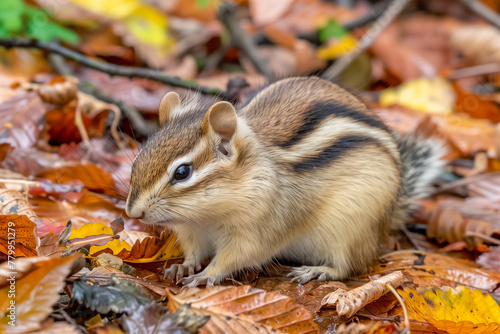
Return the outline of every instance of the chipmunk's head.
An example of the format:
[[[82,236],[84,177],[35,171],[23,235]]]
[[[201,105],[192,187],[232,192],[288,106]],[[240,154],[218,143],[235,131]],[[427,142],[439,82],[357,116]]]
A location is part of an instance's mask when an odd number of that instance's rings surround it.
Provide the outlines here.
[[[217,211],[217,203],[226,203],[229,194],[226,190],[236,179],[246,143],[241,129],[246,127],[238,118],[234,108],[229,102],[218,102],[209,107],[202,107],[197,103],[181,103],[179,96],[171,91],[162,99],[159,110],[159,118],[161,129],[153,136],[139,153],[133,163],[130,190],[126,205],[126,214],[133,218],[140,218],[143,222],[152,224],[161,223],[184,223],[204,217],[205,213]]]

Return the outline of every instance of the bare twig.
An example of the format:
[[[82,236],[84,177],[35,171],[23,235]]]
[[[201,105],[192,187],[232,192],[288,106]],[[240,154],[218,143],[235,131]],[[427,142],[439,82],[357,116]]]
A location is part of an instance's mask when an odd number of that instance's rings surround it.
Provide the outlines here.
[[[258,71],[270,79],[274,78],[274,74],[265,61],[258,52],[256,45],[251,37],[247,35],[240,25],[239,19],[236,14],[236,5],[232,2],[224,2],[220,7],[218,13],[219,20],[223,23],[231,35],[232,43],[244,52]]]
[[[500,15],[496,13],[489,8],[478,0],[460,0],[461,2],[474,12],[499,29],[500,29]]]
[[[471,183],[479,181],[490,178],[491,177],[500,176],[500,171],[495,171],[497,172],[491,172],[460,179],[456,181],[445,184],[444,185],[440,187],[435,189],[432,193],[432,195],[436,195],[440,193],[448,191],[455,188],[467,185]]]
[[[500,73],[500,63],[491,63],[489,64],[485,64],[468,67],[454,70],[448,75],[448,79],[452,80],[467,77],[497,73]]]
[[[479,238],[485,241],[495,245],[500,245],[500,240],[484,234],[478,232],[470,231],[466,231],[463,236],[464,238],[473,237]]]
[[[346,54],[340,58],[329,68],[326,71],[321,77],[330,81],[334,79],[345,69],[360,55],[371,46],[376,38],[383,30],[406,6],[411,0],[394,0],[388,7],[387,9],[379,18],[365,35],[360,40],[356,49]]]
[[[225,97],[225,92],[218,89],[201,86],[191,81],[187,81],[179,78],[170,76],[156,70],[145,68],[121,66],[94,60],[89,58],[84,55],[54,43],[48,43],[36,40],[28,39],[19,39],[14,38],[10,39],[0,39],[0,45],[9,48],[35,48],[57,54],[86,66],[111,75],[115,75],[127,77],[132,77],[145,78],[178,87],[194,90],[204,94]]]

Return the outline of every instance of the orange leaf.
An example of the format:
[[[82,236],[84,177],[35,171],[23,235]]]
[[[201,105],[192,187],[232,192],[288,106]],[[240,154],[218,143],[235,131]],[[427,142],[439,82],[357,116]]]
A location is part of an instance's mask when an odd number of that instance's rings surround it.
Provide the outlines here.
[[[453,87],[456,93],[455,112],[460,113],[467,114],[474,118],[481,119],[485,119],[489,120],[494,123],[500,122],[500,109],[497,105],[492,102],[485,100],[479,96],[474,94],[471,94],[463,90],[457,83],[453,83]]]
[[[48,179],[55,183],[64,183],[72,181],[76,179],[81,181],[85,186],[88,189],[94,192],[115,196],[119,195],[117,190],[115,190],[115,182],[110,174],[95,164],[90,162],[79,164],[70,164],[50,169],[39,174],[38,177]]]
[[[50,137],[49,142],[52,145],[59,145],[65,143],[76,142],[80,142],[82,139],[79,131],[75,124],[75,115],[76,99],[74,103],[66,105],[63,110],[53,109],[48,112],[45,117],[46,123]],[[86,130],[90,138],[103,136],[105,128],[105,124],[108,112],[106,110],[92,117],[82,113],[82,119]]]
[[[15,332],[22,333],[35,330],[41,327],[41,323],[52,311],[52,307],[60,298],[59,292],[64,286],[64,280],[69,273],[72,265],[82,254],[78,254],[73,256],[60,258],[47,258],[43,257],[37,258],[36,264],[37,268],[20,279],[15,279],[15,285],[10,284],[0,290],[0,332],[10,332],[13,327],[8,323],[13,320],[9,317],[9,313],[8,307],[15,306]],[[15,271],[10,265],[8,261],[0,266],[0,270],[10,272]]]
[[[0,215],[0,252],[13,257],[25,256],[30,257],[37,256],[37,243],[38,243],[35,231],[36,225],[24,215],[14,215]]]
[[[247,285],[238,287],[216,286],[204,289],[194,288],[184,290],[176,295],[167,291],[169,312],[176,312],[180,306],[186,303],[190,303],[192,312],[204,315],[211,315],[209,322],[201,329],[201,333],[235,332],[248,333],[269,333],[273,332],[300,333],[318,333],[318,327],[313,321],[313,315],[302,306],[294,303],[292,298],[280,294],[276,292],[268,292]]]

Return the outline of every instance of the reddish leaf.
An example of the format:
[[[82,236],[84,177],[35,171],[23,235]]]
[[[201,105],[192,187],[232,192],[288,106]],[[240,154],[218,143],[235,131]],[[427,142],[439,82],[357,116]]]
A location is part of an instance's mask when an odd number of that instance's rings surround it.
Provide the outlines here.
[[[43,127],[42,120],[46,112],[46,107],[36,92],[24,92],[0,104],[0,136],[2,142],[7,143],[17,148],[30,148],[35,144]]]
[[[28,257],[37,256],[38,254],[36,250],[39,241],[35,233],[36,225],[24,215],[0,215],[0,252],[15,257],[24,256]]]

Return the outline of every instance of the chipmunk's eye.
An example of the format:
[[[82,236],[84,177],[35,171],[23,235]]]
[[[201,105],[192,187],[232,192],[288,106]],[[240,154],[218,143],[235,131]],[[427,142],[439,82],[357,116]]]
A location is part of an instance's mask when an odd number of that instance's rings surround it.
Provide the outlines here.
[[[193,168],[191,164],[185,164],[180,166],[179,166],[175,172],[174,176],[173,178],[175,182],[182,181],[186,180],[191,176]]]

